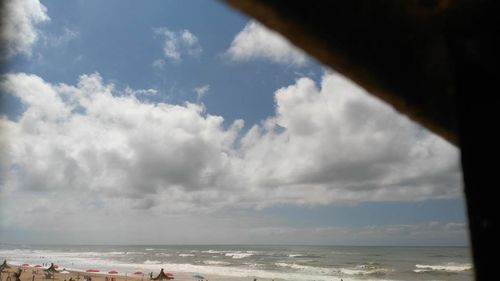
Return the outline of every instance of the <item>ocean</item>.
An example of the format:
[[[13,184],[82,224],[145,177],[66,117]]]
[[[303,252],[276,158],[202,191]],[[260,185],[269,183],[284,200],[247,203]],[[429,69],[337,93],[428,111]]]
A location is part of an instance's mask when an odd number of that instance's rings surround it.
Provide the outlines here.
[[[97,268],[102,271],[117,270],[122,274],[138,271],[158,273],[161,268],[174,273],[186,276],[197,273],[204,275],[210,280],[281,280],[345,280],[473,280],[473,269],[469,247],[378,247],[356,246],[294,246],[244,245],[198,245],[166,246],[162,245],[106,246],[101,245],[69,246],[0,245],[0,261],[5,259],[12,264],[20,264],[27,263],[31,265],[53,262],[66,269],[83,271],[88,268]]]

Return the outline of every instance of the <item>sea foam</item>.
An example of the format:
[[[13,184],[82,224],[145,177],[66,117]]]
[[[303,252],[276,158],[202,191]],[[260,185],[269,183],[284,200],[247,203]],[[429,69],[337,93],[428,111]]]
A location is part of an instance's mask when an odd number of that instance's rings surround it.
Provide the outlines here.
[[[422,265],[418,264],[414,266],[418,269],[412,270],[417,273],[426,272],[438,271],[449,272],[458,272],[470,270],[472,269],[472,264],[466,263],[467,264],[448,263],[447,264],[435,265]]]

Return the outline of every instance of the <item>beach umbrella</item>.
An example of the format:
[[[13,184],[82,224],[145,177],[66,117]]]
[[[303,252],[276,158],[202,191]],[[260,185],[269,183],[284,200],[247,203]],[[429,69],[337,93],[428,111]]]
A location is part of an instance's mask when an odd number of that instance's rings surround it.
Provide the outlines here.
[[[25,263],[21,265],[24,267],[28,267],[30,265],[26,263]]]
[[[205,279],[205,277],[199,274],[195,274],[194,276],[193,274],[193,278],[198,279],[196,280],[201,280]]]
[[[108,274],[118,274],[118,272],[114,270],[110,271],[109,270]]]
[[[42,265],[35,265],[34,267],[38,268],[42,267]]]
[[[169,280],[174,279],[173,274],[170,272],[165,273],[163,267],[157,277],[151,279],[154,280],[166,280],[164,279]]]
[[[144,273],[140,271],[137,271],[132,274],[137,275],[141,275]]]
[[[54,264],[54,268],[56,269],[60,267],[56,264]]]
[[[86,272],[99,272],[99,270],[97,269],[87,269]]]

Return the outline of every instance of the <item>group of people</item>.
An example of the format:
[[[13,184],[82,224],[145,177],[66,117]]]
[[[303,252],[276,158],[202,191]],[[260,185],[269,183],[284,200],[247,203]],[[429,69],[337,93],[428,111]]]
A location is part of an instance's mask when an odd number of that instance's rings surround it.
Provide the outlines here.
[[[83,277],[85,281],[92,281],[92,277],[90,276],[85,276]],[[72,278],[74,277],[71,277],[67,280],[65,277],[64,281],[78,281],[75,279]],[[76,278],[79,279],[79,278],[80,277]]]

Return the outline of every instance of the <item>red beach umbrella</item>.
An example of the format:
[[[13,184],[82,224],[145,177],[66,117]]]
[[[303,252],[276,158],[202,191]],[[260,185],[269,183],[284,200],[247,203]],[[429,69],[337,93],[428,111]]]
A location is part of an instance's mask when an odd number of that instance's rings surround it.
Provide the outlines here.
[[[99,272],[99,270],[97,269],[87,269],[86,272]]]
[[[39,268],[43,266],[40,265],[36,265],[33,267]]]
[[[108,274],[118,274],[118,272],[114,270],[110,271],[109,270]]]
[[[173,276],[173,273],[169,272],[166,272],[165,275],[169,276]]]
[[[24,267],[28,267],[30,265],[26,263],[25,263],[21,265]]]
[[[56,263],[54,266],[55,269],[59,268],[59,267]]]
[[[132,274],[137,275],[141,275],[144,273],[140,271],[137,271]]]

